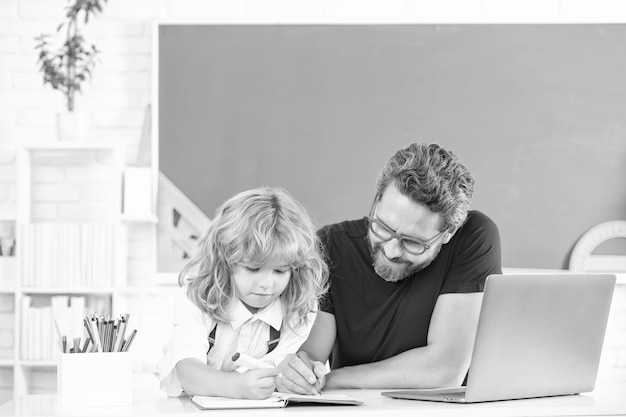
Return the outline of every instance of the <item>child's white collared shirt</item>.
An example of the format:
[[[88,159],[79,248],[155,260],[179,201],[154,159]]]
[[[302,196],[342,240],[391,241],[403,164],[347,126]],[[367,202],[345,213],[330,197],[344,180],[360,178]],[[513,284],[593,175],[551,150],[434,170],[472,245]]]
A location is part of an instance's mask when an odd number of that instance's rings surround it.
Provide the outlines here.
[[[189,300],[183,290],[177,295],[174,306],[173,329],[172,338],[166,347],[165,356],[157,363],[157,371],[159,375],[161,389],[171,396],[179,396],[183,391],[175,367],[180,360],[187,358],[197,358],[212,368],[223,371],[233,371],[236,367],[231,358],[234,353],[241,352],[265,361],[271,361],[278,365],[288,353],[295,353],[308,336],[315,319],[316,313],[309,313],[307,325],[293,328],[282,324],[283,309],[280,298],[270,305],[253,315],[238,299],[229,310],[230,323],[218,323],[214,346],[209,350],[208,336],[215,325],[214,321]],[[267,353],[270,334],[269,325],[280,331],[280,341],[272,353]]]

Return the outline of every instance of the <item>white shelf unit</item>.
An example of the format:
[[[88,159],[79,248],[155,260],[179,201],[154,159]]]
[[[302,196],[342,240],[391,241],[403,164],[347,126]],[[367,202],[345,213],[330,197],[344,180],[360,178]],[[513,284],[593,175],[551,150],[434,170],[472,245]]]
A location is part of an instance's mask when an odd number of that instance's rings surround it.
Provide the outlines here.
[[[17,260],[15,255],[7,257],[3,250],[3,256],[0,256],[0,404],[12,398],[14,393],[13,385],[14,371],[14,355],[13,346],[15,338],[14,324],[15,318],[15,311],[14,307],[16,298],[17,268]],[[14,215],[4,214],[0,216],[0,238],[5,237],[9,234],[13,234],[14,239],[17,219]]]
[[[17,220],[15,216],[0,215],[0,236],[2,247],[2,254],[0,257],[0,382],[0,401],[8,395],[5,393],[12,389],[10,385],[6,382],[12,378],[13,357],[11,345],[15,335],[12,323],[14,320],[15,291],[16,287],[17,260],[14,253],[6,253],[14,251],[15,232]],[[7,240],[11,248],[7,248]]]
[[[118,314],[126,312],[127,274],[127,230],[138,224],[149,224],[153,229],[157,219],[153,216],[126,216],[122,214],[122,194],[124,163],[124,150],[119,146],[109,144],[56,142],[58,143],[28,144],[17,150],[17,215],[15,219],[17,239],[17,271],[12,285],[4,286],[0,283],[0,296],[13,297],[13,350],[11,358],[0,357],[0,371],[4,375],[13,373],[13,398],[26,394],[55,391],[56,360],[52,358],[38,359],[26,359],[22,357],[25,335],[23,329],[25,300],[34,299],[44,303],[54,296],[83,296],[88,300],[98,300],[98,305],[105,305],[109,313]],[[105,178],[111,186],[102,188],[109,193],[104,217],[113,230],[111,250],[101,257],[101,265],[110,269],[110,282],[102,286],[92,286],[90,282],[77,285],[63,285],[61,278],[52,284],[41,285],[42,281],[26,283],[25,278],[29,276],[25,269],[42,258],[25,259],[25,253],[36,253],[36,249],[25,247],[26,242],[20,242],[20,230],[26,230],[36,224],[82,224],[101,223],[102,208],[75,221],[70,213],[81,208],[72,207],[72,201],[64,205],[68,210],[64,216],[57,214],[55,219],[45,218],[39,220],[37,211],[32,208],[37,193],[51,194],[46,191],[46,181],[67,184],[67,177],[58,178],[58,170],[85,159],[94,158],[98,163],[95,169],[93,163],[84,163],[80,170],[101,169],[95,175]],[[45,170],[34,177],[33,171],[37,169],[37,159],[42,157],[46,163],[54,163],[57,177],[52,180],[47,179]],[[91,189],[80,201],[99,200],[98,190]],[[47,267],[57,268],[57,260],[48,258]],[[54,243],[54,239],[42,241],[42,245]],[[86,305],[85,312],[91,313],[90,306]],[[75,169],[73,174],[74,180],[79,175]],[[33,184],[34,180],[39,181],[36,190]]]
[[[0,243],[1,247],[0,264],[0,293],[14,291],[15,287],[15,277],[17,266],[17,261],[14,253],[5,253],[14,251],[15,241],[15,233],[17,218],[13,216],[0,215]]]

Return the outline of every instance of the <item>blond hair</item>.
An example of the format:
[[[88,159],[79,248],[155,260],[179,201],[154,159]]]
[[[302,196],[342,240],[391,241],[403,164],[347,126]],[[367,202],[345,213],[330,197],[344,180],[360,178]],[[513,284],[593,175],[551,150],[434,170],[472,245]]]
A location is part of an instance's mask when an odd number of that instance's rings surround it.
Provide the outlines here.
[[[283,306],[284,322],[289,326],[299,326],[306,322],[308,313],[316,310],[318,299],[327,289],[328,268],[324,259],[322,248],[313,223],[305,208],[284,189],[263,187],[242,192],[234,196],[220,206],[210,226],[198,240],[198,252],[182,270],[179,275],[179,285],[187,285],[188,298],[217,322],[228,322],[228,310],[237,295],[231,276],[235,267],[243,262],[252,262],[258,265],[264,265],[273,259],[279,259],[291,267],[291,275],[288,285],[280,297]]]

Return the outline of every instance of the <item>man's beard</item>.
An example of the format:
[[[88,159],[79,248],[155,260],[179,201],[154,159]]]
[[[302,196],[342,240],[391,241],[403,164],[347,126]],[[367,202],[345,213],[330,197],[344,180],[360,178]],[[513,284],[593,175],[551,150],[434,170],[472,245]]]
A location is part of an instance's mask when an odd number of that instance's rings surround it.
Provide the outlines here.
[[[386,257],[381,243],[375,244],[368,242],[373,262],[373,266],[376,273],[387,282],[397,282],[406,278],[426,268],[437,256],[442,248],[439,244],[436,248],[432,248],[432,255],[422,262],[415,264],[400,258],[391,260]]]

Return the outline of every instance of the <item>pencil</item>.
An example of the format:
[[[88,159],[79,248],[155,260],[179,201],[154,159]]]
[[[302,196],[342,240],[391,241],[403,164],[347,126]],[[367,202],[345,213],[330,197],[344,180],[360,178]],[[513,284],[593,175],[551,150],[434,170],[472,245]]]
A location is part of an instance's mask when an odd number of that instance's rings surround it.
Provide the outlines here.
[[[104,352],[108,352],[108,344],[110,331],[109,328],[108,321],[104,321],[102,325],[102,331],[101,335],[102,341],[102,347]]]
[[[111,322],[110,320],[106,320],[104,324],[105,328],[105,333],[104,346],[105,344],[104,351],[106,352],[110,352],[110,343],[112,332]]]
[[[122,352],[127,352],[131,344],[132,343],[137,332],[136,328],[135,330],[132,331],[128,339],[126,340],[122,349]]]
[[[116,352],[120,352],[122,348],[122,346],[124,339],[127,322],[127,318],[126,318],[128,315],[121,317],[120,322],[118,326],[118,333],[116,343],[114,347],[114,351]]]
[[[80,351],[81,353],[85,353],[87,352],[87,348],[91,340],[88,336],[87,338],[85,338],[83,346],[81,350]]]
[[[110,351],[113,352],[115,352],[115,346],[117,343],[117,338],[119,331],[119,324],[118,324],[114,322],[113,326],[113,330],[112,334]]]
[[[97,318],[92,318],[91,320],[92,330],[95,340],[93,340],[94,345],[96,348],[98,352],[103,352],[99,333],[98,328]]]

